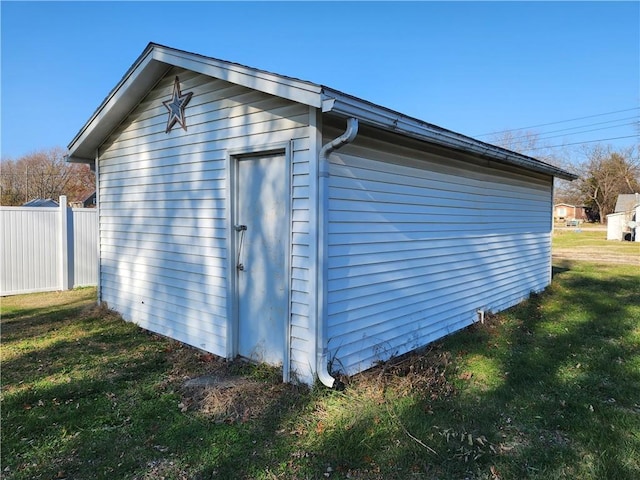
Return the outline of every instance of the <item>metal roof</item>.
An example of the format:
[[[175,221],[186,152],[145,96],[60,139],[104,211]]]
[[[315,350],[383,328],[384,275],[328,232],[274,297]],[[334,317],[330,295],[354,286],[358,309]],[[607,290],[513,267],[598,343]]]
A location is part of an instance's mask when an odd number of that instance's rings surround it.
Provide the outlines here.
[[[52,199],[47,199],[37,198],[23,204],[23,206],[28,207],[59,207],[59,203]]]
[[[322,85],[249,67],[156,44],[150,43],[69,144],[68,160],[74,162],[93,163],[98,148],[110,134],[138,104],[142,99],[173,66],[179,67],[321,109],[326,113],[357,118],[361,123],[448,148],[476,155],[509,165],[513,165],[568,180],[574,180],[578,176],[536,159],[440,127]]]

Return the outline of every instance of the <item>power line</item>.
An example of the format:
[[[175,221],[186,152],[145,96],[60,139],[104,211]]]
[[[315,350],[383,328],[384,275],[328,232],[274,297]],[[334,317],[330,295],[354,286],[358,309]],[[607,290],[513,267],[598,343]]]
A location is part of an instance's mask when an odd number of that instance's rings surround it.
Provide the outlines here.
[[[607,120],[609,121],[591,123],[573,127],[569,127],[560,129],[552,130],[544,132],[540,132],[539,135],[544,136],[548,135],[548,134],[590,127],[592,126],[601,125],[629,120],[635,120],[634,122],[603,128],[613,128],[621,126],[632,125],[640,121],[640,117],[634,116],[611,120]],[[522,138],[526,138],[530,137],[530,133],[524,133],[526,134],[519,135],[512,137],[508,139],[514,141]],[[574,133],[567,135],[573,135]],[[576,132],[581,133],[583,132]]]
[[[557,121],[540,124],[524,127],[491,132],[478,135],[475,135],[475,137],[479,137],[514,131],[523,130],[532,128],[536,128],[546,126],[572,122],[579,120],[598,117],[609,115],[636,110],[640,110],[640,107],[632,107],[634,108],[625,109],[609,112],[585,116],[581,117],[577,117],[572,119]]]
[[[624,124],[602,127],[574,132],[568,135],[577,135],[597,131],[608,129],[617,128],[634,125],[637,122],[632,122]],[[568,134],[559,134],[557,135],[547,136],[543,136],[538,139],[540,140],[545,140],[560,137],[566,136]]]
[[[540,150],[548,148],[554,148],[591,143],[622,139],[631,138],[638,138],[638,135],[629,135],[627,136],[615,137],[584,141],[579,142],[567,143],[558,145],[546,146],[537,147],[524,150],[522,151],[533,151]]]

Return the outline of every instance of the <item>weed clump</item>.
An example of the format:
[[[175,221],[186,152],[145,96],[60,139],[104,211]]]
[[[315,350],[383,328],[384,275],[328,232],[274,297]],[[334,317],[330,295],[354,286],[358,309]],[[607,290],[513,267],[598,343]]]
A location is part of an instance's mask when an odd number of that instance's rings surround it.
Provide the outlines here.
[[[361,387],[367,384],[375,386],[383,391],[392,391],[400,396],[417,395],[433,400],[450,396],[456,391],[454,385],[447,380],[448,369],[452,364],[451,353],[443,349],[440,343],[434,343],[427,348],[414,351],[401,356],[395,357],[375,367],[350,378],[341,378],[347,385],[356,383]]]

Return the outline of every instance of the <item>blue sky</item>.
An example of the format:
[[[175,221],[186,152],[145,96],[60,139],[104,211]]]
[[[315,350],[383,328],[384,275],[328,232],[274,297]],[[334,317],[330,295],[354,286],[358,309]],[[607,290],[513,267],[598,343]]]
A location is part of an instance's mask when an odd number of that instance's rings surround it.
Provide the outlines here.
[[[640,109],[640,4],[636,2],[444,2],[372,3],[220,2],[1,2],[1,156],[12,159],[39,149],[67,145],[150,41],[319,83],[452,130],[486,140],[485,133],[559,122],[536,128],[543,144],[558,145],[627,136],[633,137],[605,142],[618,146],[638,144]]]

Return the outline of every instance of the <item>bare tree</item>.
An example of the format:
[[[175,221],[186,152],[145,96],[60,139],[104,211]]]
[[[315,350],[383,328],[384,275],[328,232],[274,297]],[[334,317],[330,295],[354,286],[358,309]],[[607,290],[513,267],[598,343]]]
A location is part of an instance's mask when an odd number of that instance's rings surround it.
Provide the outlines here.
[[[586,204],[597,209],[601,222],[606,222],[606,216],[614,211],[618,195],[635,193],[640,192],[640,162],[634,148],[630,148],[622,150],[615,150],[609,146],[597,145],[586,149],[587,159],[581,167],[582,175],[578,185]]]
[[[537,132],[530,130],[509,130],[496,135],[491,139],[491,143],[516,152],[532,157],[570,172],[579,175],[580,173],[579,169],[571,160],[571,154],[565,149],[551,148],[540,140],[540,136]],[[583,194],[577,187],[576,183],[556,178],[554,181],[554,203],[568,203],[574,205],[583,205]]]
[[[494,144],[521,154],[530,156],[545,162],[559,167],[563,160],[563,153],[558,154],[558,150],[550,148],[540,140],[540,134],[532,130],[507,130],[493,136],[489,141]]]
[[[0,169],[1,205],[20,205],[35,198],[49,198],[56,199],[61,195],[67,195],[70,201],[81,200],[95,189],[95,177],[87,165],[73,164],[67,163],[64,158],[65,151],[61,148],[58,147],[39,151],[24,156],[16,160],[1,160]]]

